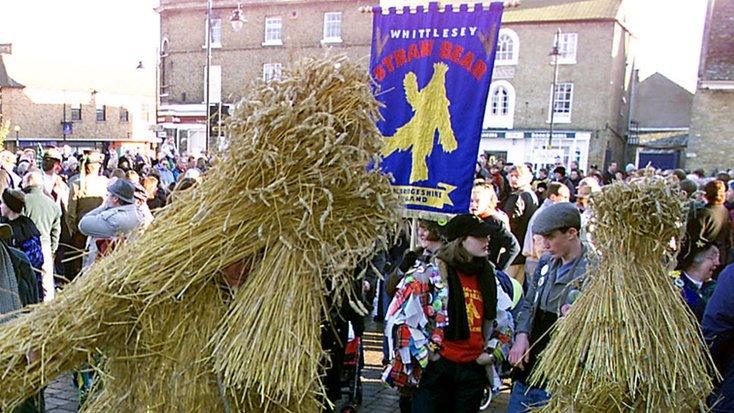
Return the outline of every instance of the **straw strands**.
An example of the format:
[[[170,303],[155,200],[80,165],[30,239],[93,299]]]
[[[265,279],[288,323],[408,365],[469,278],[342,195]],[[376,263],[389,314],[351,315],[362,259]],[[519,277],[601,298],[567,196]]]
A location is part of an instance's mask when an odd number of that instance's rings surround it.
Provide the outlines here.
[[[695,319],[684,303],[669,277],[666,265],[673,261],[668,241],[673,237],[680,239],[684,206],[678,195],[678,190],[660,178],[646,177],[627,184],[617,183],[606,187],[591,199],[594,216],[590,226],[594,244],[599,252],[598,263],[587,271],[587,284],[569,314],[557,324],[548,347],[542,354],[532,378],[536,384],[544,380],[551,397],[550,404],[539,410],[550,412],[617,412],[621,411],[674,412],[696,411],[703,407],[705,398],[713,388],[709,375],[713,367]]]
[[[251,95],[238,104],[229,123],[231,145],[196,188],[180,193],[139,238],[120,247],[65,289],[54,302],[41,305],[0,329],[0,407],[3,411],[58,375],[101,353],[100,372],[104,384],[93,393],[83,410],[91,412],[318,411],[318,396],[323,390],[317,375],[325,361],[320,342],[320,326],[327,311],[324,297],[328,295],[338,304],[354,283],[353,268],[378,245],[384,245],[399,223],[399,202],[385,177],[366,169],[382,143],[374,122],[379,113],[364,69],[341,56],[304,61],[285,72],[282,81],[258,85]],[[241,287],[231,290],[223,286],[223,269],[238,263],[251,270]],[[40,359],[28,366],[26,353],[37,349]]]

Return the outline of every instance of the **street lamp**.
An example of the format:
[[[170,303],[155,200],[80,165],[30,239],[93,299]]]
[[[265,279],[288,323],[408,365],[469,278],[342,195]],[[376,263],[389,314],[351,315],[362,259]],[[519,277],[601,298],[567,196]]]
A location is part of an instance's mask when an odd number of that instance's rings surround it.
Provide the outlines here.
[[[556,101],[556,88],[558,80],[558,68],[560,52],[559,45],[561,34],[561,29],[558,27],[553,47],[549,55],[552,56],[554,67],[552,84],[551,103],[550,121],[549,130],[548,149],[552,149],[552,143],[554,124],[554,120]]]
[[[233,11],[232,15],[229,20],[232,28],[235,32],[239,32],[243,28],[244,24],[247,20],[244,17],[243,13],[241,9],[241,3],[238,2],[237,9]]]
[[[209,145],[211,125],[210,103],[211,65],[212,53],[211,49],[212,31],[212,0],[207,0],[206,7],[206,55],[205,76],[206,80],[205,87],[205,113],[206,119],[205,142],[205,150],[209,155]],[[233,11],[232,15],[229,20],[232,26],[233,30],[238,31],[242,28],[246,20],[244,19],[240,2],[237,9]]]
[[[16,137],[16,150],[19,149],[20,145],[19,144],[19,133],[21,129],[22,128],[18,125],[17,124],[14,128],[15,133]]]

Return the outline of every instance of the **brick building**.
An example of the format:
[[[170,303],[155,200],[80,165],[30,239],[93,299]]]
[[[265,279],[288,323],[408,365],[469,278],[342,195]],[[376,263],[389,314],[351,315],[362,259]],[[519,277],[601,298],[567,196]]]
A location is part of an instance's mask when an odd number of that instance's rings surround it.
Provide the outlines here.
[[[553,163],[558,155],[565,164],[575,160],[584,170],[590,165],[623,160],[627,139],[626,134],[629,109],[626,103],[631,67],[628,63],[630,34],[625,26],[621,0],[524,0],[520,7],[506,9],[499,39],[500,45],[486,112],[481,149],[514,162]],[[239,33],[230,28],[229,17],[238,6],[235,0],[214,0],[214,12],[210,92],[211,102],[234,103],[252,80],[276,77],[284,65],[301,57],[323,55],[325,47],[332,48],[368,65],[371,39],[371,16],[359,12],[359,7],[375,2],[352,0],[248,0],[240,2],[247,21]],[[160,105],[158,123],[164,127],[167,135],[177,138],[181,150],[197,151],[203,149],[205,132],[205,45],[206,25],[204,0],[161,0],[158,9],[161,18]],[[553,148],[548,149],[553,68],[549,57],[558,29],[561,29],[558,83],[556,87]],[[426,1],[384,0],[379,3],[384,7],[421,4]]]
[[[306,56],[322,56],[328,47],[335,53],[344,53],[368,66],[371,41],[371,17],[359,12],[359,7],[369,3],[355,0],[246,0],[238,2],[233,0],[214,0],[212,22],[210,103],[226,106],[234,103],[244,95],[251,82],[277,78],[285,65]],[[160,16],[161,50],[159,69],[160,99],[158,122],[164,129],[165,135],[175,137],[181,151],[198,152],[205,148],[206,120],[205,99],[206,35],[205,0],[161,0],[157,9]],[[228,19],[240,3],[246,22],[239,32],[234,31]]]
[[[635,71],[630,101],[632,106],[629,133],[631,145],[630,146],[629,159],[639,167],[643,167],[649,164],[661,169],[671,169],[683,167],[685,163],[684,157],[691,119],[691,112],[694,94],[658,72],[639,82]]]
[[[505,10],[498,40],[498,48],[485,116],[483,136],[480,149],[514,163],[531,162],[536,168],[560,161],[565,165],[575,162],[585,171],[592,165],[600,167],[612,161],[623,162],[627,140],[629,82],[632,70],[629,53],[630,33],[624,23],[624,12],[621,0],[524,0],[519,7]],[[554,67],[552,52],[558,41],[558,74],[555,92],[552,87]],[[552,145],[548,146],[552,108],[554,108]]]
[[[0,56],[0,121],[9,123],[11,131],[6,141],[6,147],[14,148],[19,141],[21,147],[43,145],[68,145],[74,148],[95,148],[102,149],[107,146],[132,148],[136,147],[147,148],[152,142],[150,103],[148,98],[91,91],[80,92],[36,89],[29,85],[24,85],[15,80],[8,72],[1,53]],[[6,46],[6,52],[11,47]]]
[[[697,89],[693,102],[690,137],[688,143],[686,166],[692,169],[703,168],[707,173],[714,169],[734,167],[732,156],[734,149],[734,102],[734,1],[726,0],[709,0],[704,30]]]

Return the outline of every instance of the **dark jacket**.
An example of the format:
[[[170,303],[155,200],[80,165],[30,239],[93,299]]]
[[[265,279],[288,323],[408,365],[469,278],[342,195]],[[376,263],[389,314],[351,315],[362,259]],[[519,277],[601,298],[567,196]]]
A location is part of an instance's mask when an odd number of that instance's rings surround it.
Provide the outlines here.
[[[710,399],[711,403],[722,397],[711,411],[716,412],[734,412],[734,265],[729,265],[720,274],[716,288],[706,308],[702,323],[702,330],[714,362],[723,379],[717,386]]]
[[[0,223],[5,223],[11,226],[12,232],[12,236],[9,242],[9,246],[19,249],[26,254],[29,261],[33,268],[41,269],[44,261],[41,245],[40,233],[31,219],[22,215],[16,219],[11,221],[4,217],[0,217]]]
[[[681,290],[681,294],[687,304],[696,317],[696,318],[700,324],[703,317],[706,306],[716,286],[716,282],[712,280],[703,283],[701,289],[684,274],[680,274],[682,275],[677,279],[676,284]]]
[[[507,226],[501,221],[492,215],[481,218],[493,227],[489,235],[490,242],[489,247],[488,258],[494,265],[497,270],[505,271],[520,253],[521,247],[519,242]]]
[[[538,203],[536,195],[532,191],[526,190],[517,190],[511,194],[502,205],[502,209],[508,216],[510,220],[510,230],[519,244],[519,252],[522,248],[530,219],[538,207]],[[519,253],[512,262],[511,265],[521,264],[525,264],[525,256]]]
[[[40,295],[42,291],[40,276],[36,276],[37,272],[34,271],[28,258],[24,252],[18,249],[7,246],[3,244],[2,248],[7,248],[15,274],[17,279],[19,296],[22,304],[24,307],[32,304],[36,304],[40,302],[42,298]]]

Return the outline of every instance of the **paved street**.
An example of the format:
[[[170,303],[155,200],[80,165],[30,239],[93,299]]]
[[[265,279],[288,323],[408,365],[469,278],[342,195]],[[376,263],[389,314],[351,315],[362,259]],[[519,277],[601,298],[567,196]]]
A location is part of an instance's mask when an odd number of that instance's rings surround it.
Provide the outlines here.
[[[398,413],[399,411],[397,391],[383,384],[380,379],[381,371],[382,347],[381,324],[370,323],[364,338],[365,352],[365,368],[363,372],[363,404],[357,409],[362,412],[377,413]],[[49,386],[45,392],[47,413],[75,413],[78,408],[78,396],[72,385],[70,374],[65,374]],[[504,392],[494,400],[489,409],[483,412],[487,413],[499,413],[505,411],[509,397],[508,392]]]
[[[77,411],[78,407],[78,398],[77,393],[72,384],[71,374],[67,373],[59,378],[46,388],[45,392],[46,410],[47,413],[73,413]]]
[[[365,355],[365,368],[363,372],[363,386],[364,398],[363,403],[357,410],[361,412],[378,413],[399,413],[398,399],[398,395],[397,391],[383,384],[380,379],[381,374],[382,346],[381,324],[369,323],[364,337]],[[509,397],[508,391],[499,395],[488,409],[483,412],[487,413],[499,413],[505,411]]]

